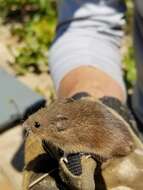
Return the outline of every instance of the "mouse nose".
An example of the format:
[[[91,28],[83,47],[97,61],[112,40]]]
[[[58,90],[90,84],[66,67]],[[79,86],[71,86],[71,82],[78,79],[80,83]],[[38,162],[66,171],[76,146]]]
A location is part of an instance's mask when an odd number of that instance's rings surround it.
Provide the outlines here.
[[[22,125],[24,126],[24,136],[27,137],[32,133],[32,131],[31,126],[30,126],[26,124]]]

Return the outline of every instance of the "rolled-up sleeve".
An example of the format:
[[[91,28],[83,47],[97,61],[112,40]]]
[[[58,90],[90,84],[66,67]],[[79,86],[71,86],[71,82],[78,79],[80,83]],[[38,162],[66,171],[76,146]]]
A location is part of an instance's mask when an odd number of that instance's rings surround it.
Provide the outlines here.
[[[120,84],[124,89],[124,84],[122,79],[121,58],[120,53],[120,49],[121,39],[123,35],[123,27],[125,23],[125,15],[124,15],[126,8],[124,2],[120,0],[58,0],[58,23],[56,36],[52,46],[50,50],[49,56],[50,68],[51,72],[56,88],[58,88],[60,82],[67,73],[76,68],[82,66],[92,66],[102,70],[108,74]]]

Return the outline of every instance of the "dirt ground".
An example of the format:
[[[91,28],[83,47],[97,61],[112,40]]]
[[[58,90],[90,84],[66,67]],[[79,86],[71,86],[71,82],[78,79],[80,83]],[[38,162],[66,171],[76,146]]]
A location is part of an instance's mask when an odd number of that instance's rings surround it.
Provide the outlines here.
[[[53,86],[52,81],[50,77],[47,73],[43,73],[39,75],[33,74],[34,73],[29,73],[24,76],[17,76],[18,81],[19,80],[35,91],[37,91],[39,92],[46,97],[46,98],[49,102],[51,97],[53,94]],[[15,40],[10,34],[9,29],[5,27],[0,27],[0,68],[6,69],[5,70],[8,72],[13,75],[15,75],[15,74],[14,70],[10,67],[9,62],[10,60],[11,62],[13,58],[8,48],[9,45],[14,44],[14,47],[16,47]],[[11,181],[9,179],[7,175],[3,170],[3,168],[0,168],[0,190],[16,190],[12,188],[12,186]],[[4,134],[0,134],[0,138],[1,148],[4,147],[5,147],[5,152],[10,147],[6,147],[5,146],[9,146],[8,144],[4,146],[5,140],[6,133],[2,133]],[[4,159],[4,157],[1,157],[1,159]],[[2,148],[1,151],[0,153],[2,153]],[[10,150],[9,153],[10,155]],[[13,177],[12,175],[11,178]]]

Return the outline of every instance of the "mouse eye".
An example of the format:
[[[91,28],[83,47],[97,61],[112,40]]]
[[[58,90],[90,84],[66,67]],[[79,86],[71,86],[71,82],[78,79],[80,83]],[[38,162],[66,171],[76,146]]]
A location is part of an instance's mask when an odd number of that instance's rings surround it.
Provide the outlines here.
[[[41,126],[39,122],[35,122],[34,125],[35,128],[39,128]]]

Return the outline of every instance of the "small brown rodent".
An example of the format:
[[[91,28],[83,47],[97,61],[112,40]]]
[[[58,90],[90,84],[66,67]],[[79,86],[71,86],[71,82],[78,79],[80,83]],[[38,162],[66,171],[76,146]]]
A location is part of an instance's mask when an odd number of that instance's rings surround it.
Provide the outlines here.
[[[41,140],[45,140],[57,147],[68,153],[84,152],[91,153],[98,155],[104,158],[110,158],[114,157],[123,156],[129,153],[133,148],[133,143],[132,138],[126,127],[124,122],[115,115],[100,102],[83,99],[83,100],[64,99],[62,100],[57,100],[49,106],[40,110],[29,118],[25,123],[27,131],[32,132],[38,135]]]

